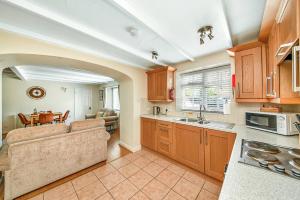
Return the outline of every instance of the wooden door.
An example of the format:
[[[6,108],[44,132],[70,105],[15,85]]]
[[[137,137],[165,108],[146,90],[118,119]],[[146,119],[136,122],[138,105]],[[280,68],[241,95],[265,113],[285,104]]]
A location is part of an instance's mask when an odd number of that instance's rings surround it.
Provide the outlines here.
[[[168,99],[167,92],[167,83],[168,71],[166,70],[162,70],[164,71],[159,71],[154,74],[156,74],[155,85],[155,99],[158,100],[166,100]]]
[[[235,134],[234,133],[230,133],[214,130],[209,129],[205,129],[204,131],[205,143],[205,174],[206,174],[219,180],[223,180],[224,176],[224,170],[226,165],[229,161],[234,142],[235,138]]]
[[[141,144],[146,147],[153,150],[156,150],[156,120],[145,118],[141,118]]]
[[[154,73],[149,73],[147,74],[148,84],[148,99],[151,100],[155,100],[156,98],[155,89],[156,91],[156,74]]]
[[[268,40],[268,57],[267,70],[266,86],[266,97],[269,98],[274,98],[279,97],[279,67],[277,64],[276,53],[278,46],[278,24],[274,23],[270,32]]]
[[[263,86],[262,79],[263,70],[262,55],[262,49],[261,47],[257,47],[255,48],[246,50],[238,52],[237,51],[235,56],[236,64],[235,62],[236,68],[236,72],[237,88],[236,95],[237,93],[237,98],[245,98],[249,99],[254,98],[262,98],[263,93],[262,90]]]
[[[204,172],[204,152],[203,133],[203,129],[201,128],[185,125],[177,124],[175,125],[173,142],[174,146],[174,151],[175,159],[180,162],[195,169],[200,170],[198,171]]]

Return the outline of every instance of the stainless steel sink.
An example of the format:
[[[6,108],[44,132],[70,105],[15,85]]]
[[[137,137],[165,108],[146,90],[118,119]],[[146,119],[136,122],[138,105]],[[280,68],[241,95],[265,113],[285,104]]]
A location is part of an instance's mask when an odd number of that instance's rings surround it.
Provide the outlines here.
[[[178,121],[187,122],[198,122],[198,119],[192,118],[181,118],[179,119],[178,120]]]

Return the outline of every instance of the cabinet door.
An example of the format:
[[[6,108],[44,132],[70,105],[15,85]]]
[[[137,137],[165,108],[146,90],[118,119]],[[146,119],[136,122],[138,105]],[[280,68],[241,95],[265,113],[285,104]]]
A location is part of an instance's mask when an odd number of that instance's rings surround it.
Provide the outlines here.
[[[173,141],[175,154],[175,159],[180,162],[186,165],[198,170],[202,172],[204,172],[204,153],[203,134],[203,130],[204,129],[185,125],[176,124],[175,126],[174,133],[174,137]]]
[[[277,64],[276,53],[278,46],[278,24],[274,23],[270,32],[268,40],[268,57],[267,72],[267,76],[265,80],[266,82],[266,97],[269,98],[274,98],[279,97],[279,67]]]
[[[262,51],[261,47],[257,47],[255,48],[246,50],[238,52],[236,52],[235,59],[236,61],[235,65],[236,65],[237,93],[237,98],[262,98],[262,90],[263,86],[262,81],[262,72],[263,68],[262,57]]]
[[[298,1],[299,0],[288,0],[285,8],[280,22],[279,23],[279,47],[277,53],[277,57],[279,62],[285,57],[286,57],[289,51],[298,38],[297,27],[299,22],[297,22],[297,11]]]
[[[156,88],[156,74],[154,73],[150,73],[147,75],[148,83],[148,99],[151,100],[155,100],[156,96],[155,92]]]
[[[156,150],[156,121],[152,119],[142,118],[141,119],[141,144],[144,146],[153,150]]]
[[[173,127],[172,123],[163,121],[157,121],[156,125],[157,141],[157,151],[167,156],[172,157],[173,153],[173,144],[172,146],[173,138]]]
[[[159,71],[155,73],[156,75],[155,88],[155,92],[156,100],[166,100],[168,99],[167,92],[167,70],[163,70],[165,71]]]
[[[233,146],[235,138],[235,134],[214,130],[206,129],[204,130],[205,144],[205,174],[206,174],[219,180],[223,180],[224,176],[224,169],[230,158],[231,153]]]

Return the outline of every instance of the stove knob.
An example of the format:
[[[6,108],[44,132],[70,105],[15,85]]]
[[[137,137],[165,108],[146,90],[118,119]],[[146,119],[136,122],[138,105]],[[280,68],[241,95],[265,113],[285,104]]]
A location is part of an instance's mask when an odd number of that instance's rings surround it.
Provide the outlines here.
[[[275,170],[281,173],[284,173],[285,171],[285,167],[281,165],[277,164],[274,165]]]

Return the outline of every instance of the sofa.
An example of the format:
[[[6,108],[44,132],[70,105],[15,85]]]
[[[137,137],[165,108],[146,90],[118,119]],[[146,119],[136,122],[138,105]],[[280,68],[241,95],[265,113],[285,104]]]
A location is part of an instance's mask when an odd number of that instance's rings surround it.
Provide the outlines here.
[[[93,114],[87,114],[85,115],[85,119],[103,119],[105,122],[105,124],[108,129],[109,130],[113,130],[117,128],[118,128],[119,124],[119,118],[118,113],[111,109],[103,108],[104,109],[100,109],[97,113]]]
[[[104,125],[104,120],[100,119],[76,121],[68,126],[64,124],[59,124],[47,125],[25,128],[16,129],[9,132],[6,138],[5,143],[1,149],[0,154],[0,166],[4,172],[4,200],[10,200],[34,190],[60,179],[107,159],[107,142],[111,136],[106,131]]]

